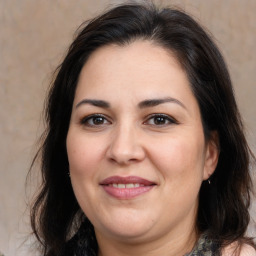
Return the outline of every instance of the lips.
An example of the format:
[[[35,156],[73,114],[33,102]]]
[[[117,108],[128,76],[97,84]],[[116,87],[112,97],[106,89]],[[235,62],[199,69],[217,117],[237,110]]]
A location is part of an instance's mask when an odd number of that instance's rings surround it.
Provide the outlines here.
[[[121,177],[119,176],[114,176],[106,178],[100,184],[107,194],[118,199],[131,199],[145,193],[150,191],[150,190],[157,184],[153,182],[136,176]]]

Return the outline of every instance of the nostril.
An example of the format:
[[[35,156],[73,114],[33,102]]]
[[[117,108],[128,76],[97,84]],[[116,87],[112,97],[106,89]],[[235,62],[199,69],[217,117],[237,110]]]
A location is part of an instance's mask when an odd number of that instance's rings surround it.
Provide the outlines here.
[[[127,161],[131,162],[135,162],[139,160],[135,158],[134,158],[131,159]]]
[[[113,163],[117,163],[121,165],[125,165],[133,163],[140,161],[139,160],[135,158],[127,159],[123,159],[111,157],[110,159],[109,157],[109,161]]]

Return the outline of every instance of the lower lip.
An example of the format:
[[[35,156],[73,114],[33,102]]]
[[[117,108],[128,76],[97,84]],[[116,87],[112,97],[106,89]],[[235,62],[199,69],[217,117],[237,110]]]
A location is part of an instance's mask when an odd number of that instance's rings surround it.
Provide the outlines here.
[[[150,191],[154,186],[147,186],[132,188],[117,188],[112,186],[102,185],[103,188],[109,195],[118,199],[131,199],[143,194]]]

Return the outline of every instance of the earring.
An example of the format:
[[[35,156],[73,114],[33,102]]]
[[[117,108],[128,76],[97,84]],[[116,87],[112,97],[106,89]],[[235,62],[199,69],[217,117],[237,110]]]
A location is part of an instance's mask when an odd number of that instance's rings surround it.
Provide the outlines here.
[[[210,179],[208,179],[208,183],[210,186],[211,182]]]

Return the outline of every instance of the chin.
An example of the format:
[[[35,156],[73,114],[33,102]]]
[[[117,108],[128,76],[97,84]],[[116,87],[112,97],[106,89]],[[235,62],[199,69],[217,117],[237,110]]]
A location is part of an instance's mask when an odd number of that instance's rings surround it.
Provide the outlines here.
[[[149,234],[153,224],[152,218],[151,218],[144,216],[140,216],[142,217],[137,216],[137,218],[131,218],[132,215],[122,214],[118,214],[117,217],[112,217],[111,220],[101,224],[100,228],[95,227],[95,231],[97,232],[104,233],[107,235],[119,240],[124,240],[137,241],[137,239],[142,238]],[[115,221],[113,223],[113,220],[117,220]]]
[[[107,233],[108,237],[112,237],[115,240],[123,241],[131,243],[138,243],[142,241],[147,237],[149,236],[149,227],[141,228],[133,227],[135,228],[127,228],[126,230],[123,228],[118,227],[114,228],[112,226],[112,230],[108,229]]]

